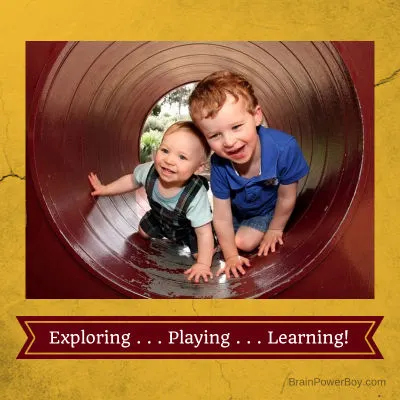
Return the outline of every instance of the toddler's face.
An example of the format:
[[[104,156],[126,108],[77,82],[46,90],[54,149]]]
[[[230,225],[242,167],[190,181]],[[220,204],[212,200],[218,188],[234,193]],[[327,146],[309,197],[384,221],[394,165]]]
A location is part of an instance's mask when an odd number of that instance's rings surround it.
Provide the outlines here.
[[[165,135],[155,157],[155,167],[161,180],[168,185],[179,186],[183,186],[188,179],[202,166],[205,160],[205,154],[200,139],[196,137],[193,133],[185,129],[181,129],[172,133]]]
[[[205,136],[212,150],[219,156],[230,160],[235,164],[244,164],[252,160],[253,156],[259,149],[259,142],[256,127],[262,122],[262,114],[261,109],[258,105],[251,115],[247,110],[245,101],[241,96],[237,102],[233,96],[227,94],[227,98],[224,104],[214,118],[204,118],[197,122],[199,127]]]

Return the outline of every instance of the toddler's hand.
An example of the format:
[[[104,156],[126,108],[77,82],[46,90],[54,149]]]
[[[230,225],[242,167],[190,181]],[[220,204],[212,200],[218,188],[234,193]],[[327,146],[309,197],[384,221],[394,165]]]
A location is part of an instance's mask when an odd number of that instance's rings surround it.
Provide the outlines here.
[[[238,278],[239,277],[238,270],[243,276],[245,273],[244,266],[250,267],[250,262],[246,257],[238,256],[240,255],[237,255],[230,257],[226,260],[225,261],[225,266],[217,272],[216,276],[219,276],[220,274],[225,273],[228,280],[230,278],[230,274],[232,273],[234,277]]]
[[[194,277],[194,283],[199,283],[200,279],[201,276],[205,282],[208,282],[208,276],[209,276],[211,280],[213,278],[213,274],[210,270],[210,266],[200,263],[195,263],[193,266],[184,272],[185,275],[189,275],[187,279],[191,281]]]
[[[106,189],[104,185],[103,186],[101,182],[98,178],[97,175],[91,172],[88,176],[88,178],[93,189],[95,190],[91,192],[92,197],[93,196],[106,195]]]
[[[275,252],[277,243],[278,244],[283,245],[283,241],[282,239],[283,235],[283,231],[281,230],[267,230],[259,246],[258,255],[259,256],[263,255],[267,255],[269,251],[274,252]]]

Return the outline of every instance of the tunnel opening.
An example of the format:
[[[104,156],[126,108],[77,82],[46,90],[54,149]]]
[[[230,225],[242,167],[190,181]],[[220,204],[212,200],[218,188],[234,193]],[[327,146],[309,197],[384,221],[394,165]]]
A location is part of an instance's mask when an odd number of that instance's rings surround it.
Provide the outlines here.
[[[153,160],[154,153],[159,146],[163,135],[167,128],[177,121],[191,120],[187,104],[189,96],[194,89],[195,83],[189,83],[173,89],[161,97],[152,107],[144,122],[141,132],[139,151],[139,159],[141,163]]]
[[[29,161],[37,196],[56,234],[84,267],[127,296],[153,298],[241,298],[270,297],[296,282],[314,268],[329,252],[343,232],[345,221],[350,215],[365,167],[364,156],[365,141],[360,107],[352,80],[338,50],[329,42],[68,42],[59,52],[54,62],[42,76],[35,92],[34,103],[29,117],[28,140]],[[219,69],[230,69],[246,75],[253,85],[268,125],[296,136],[310,167],[310,174],[300,182],[297,205],[290,221],[284,245],[277,253],[264,257],[251,256],[252,266],[244,277],[227,281],[223,278],[196,285],[187,281],[182,272],[191,262],[186,250],[162,241],[145,241],[135,235],[139,221],[149,207],[144,191],[93,201],[86,178],[89,171],[96,171],[105,182],[132,171],[139,162],[140,139],[144,121],[159,99],[174,88],[196,81]],[[218,256],[214,265],[215,269],[219,262]]]

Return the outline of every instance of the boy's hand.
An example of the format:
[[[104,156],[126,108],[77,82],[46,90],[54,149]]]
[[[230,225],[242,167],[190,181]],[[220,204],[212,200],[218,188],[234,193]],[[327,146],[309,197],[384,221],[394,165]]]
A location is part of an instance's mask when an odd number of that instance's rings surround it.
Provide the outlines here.
[[[238,270],[243,276],[245,273],[244,266],[250,267],[250,262],[246,257],[238,256],[240,255],[237,255],[230,257],[225,260],[225,266],[216,273],[217,278],[220,274],[225,273],[228,280],[230,277],[231,272],[233,276],[237,278],[239,277]]]
[[[98,178],[97,175],[91,172],[88,176],[88,178],[93,189],[95,190],[91,192],[92,197],[93,196],[106,195],[106,187],[101,182]]]
[[[267,255],[269,251],[274,252],[275,252],[277,243],[278,244],[283,245],[283,241],[282,239],[283,235],[283,231],[281,230],[274,230],[270,229],[272,230],[267,230],[259,246],[258,255],[259,256],[263,255]]]
[[[201,263],[195,263],[193,266],[184,272],[185,275],[189,275],[187,280],[191,281],[194,277],[194,283],[199,283],[200,279],[201,276],[205,282],[208,282],[208,275],[212,280],[213,276],[213,275],[210,269],[210,268],[211,267]]]

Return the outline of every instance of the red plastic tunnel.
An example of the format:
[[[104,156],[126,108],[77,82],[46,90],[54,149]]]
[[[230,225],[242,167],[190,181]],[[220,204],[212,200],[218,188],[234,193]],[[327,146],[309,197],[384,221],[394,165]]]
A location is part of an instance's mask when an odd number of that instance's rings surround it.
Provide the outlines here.
[[[373,46],[366,42],[28,42],[27,50],[27,298],[111,298],[115,297],[152,298],[252,298],[256,297],[341,298],[369,298],[373,296]],[[295,135],[310,166],[310,174],[300,182],[297,205],[288,226],[284,245],[277,253],[264,257],[250,256],[252,265],[244,276],[227,281],[224,277],[215,278],[208,283],[195,284],[187,281],[182,272],[192,261],[184,248],[158,240],[146,241],[135,235],[140,219],[149,207],[143,191],[110,198],[92,199],[87,179],[88,172],[96,171],[105,183],[133,170],[138,163],[140,135],[148,114],[156,102],[173,88],[202,79],[206,75],[219,69],[229,69],[245,74],[253,84],[268,125]],[[218,255],[213,270],[217,269]]]

